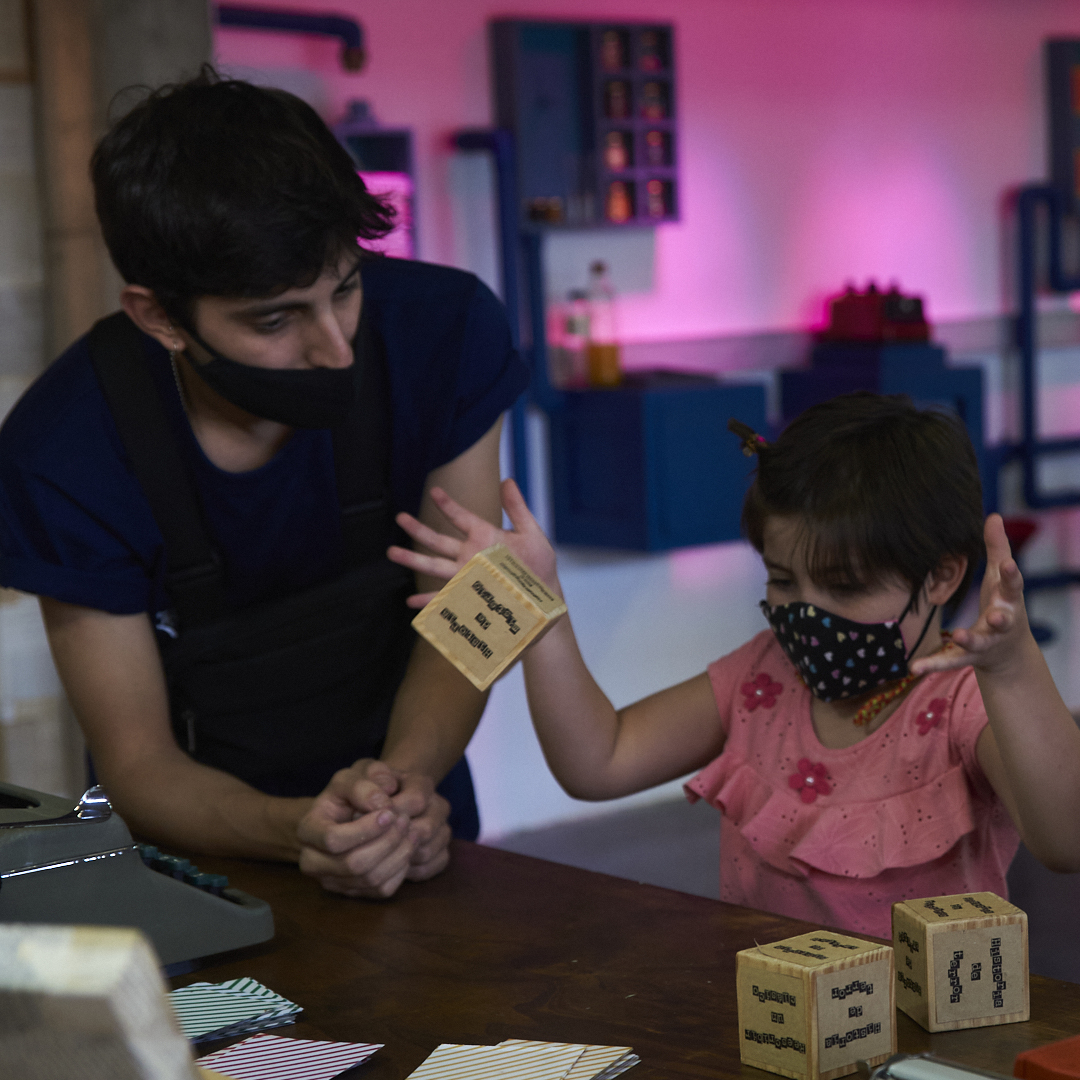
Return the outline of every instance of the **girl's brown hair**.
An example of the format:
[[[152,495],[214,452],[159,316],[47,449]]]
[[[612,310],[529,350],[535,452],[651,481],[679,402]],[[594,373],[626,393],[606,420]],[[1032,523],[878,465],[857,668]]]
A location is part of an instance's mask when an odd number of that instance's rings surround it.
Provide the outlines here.
[[[940,409],[917,409],[908,397],[860,392],[835,398],[806,410],[787,427],[775,443],[754,446],[759,460],[755,478],[743,504],[742,523],[746,536],[760,553],[763,549],[765,520],[772,515],[800,518],[805,526],[807,567],[814,583],[823,586],[870,584],[900,579],[910,587],[913,601],[945,556],[967,556],[967,570],[962,582],[944,608],[945,616],[953,615],[969,589],[977,565],[984,556],[981,484],[974,450],[961,420]]]

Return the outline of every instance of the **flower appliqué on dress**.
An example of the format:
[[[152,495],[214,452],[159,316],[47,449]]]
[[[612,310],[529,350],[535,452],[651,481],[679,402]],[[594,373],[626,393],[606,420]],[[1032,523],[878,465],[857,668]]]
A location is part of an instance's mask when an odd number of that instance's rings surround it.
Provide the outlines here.
[[[797,771],[789,776],[789,786],[798,792],[802,801],[807,804],[814,802],[819,795],[825,796],[831,792],[832,788],[828,781],[828,772],[824,764],[812,762],[808,759],[804,758],[797,763]]]
[[[783,689],[782,684],[773,681],[767,673],[761,672],[754,681],[742,683],[740,690],[745,699],[744,704],[748,712],[752,711],[759,706],[772,707],[776,702]]]
[[[925,735],[933,728],[938,726],[944,718],[948,705],[947,700],[938,698],[931,701],[927,707],[916,719],[920,735]]]

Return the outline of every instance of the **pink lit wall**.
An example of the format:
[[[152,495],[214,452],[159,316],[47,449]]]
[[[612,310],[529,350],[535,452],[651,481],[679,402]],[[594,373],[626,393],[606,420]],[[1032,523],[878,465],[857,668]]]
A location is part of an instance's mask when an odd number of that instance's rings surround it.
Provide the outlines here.
[[[341,71],[333,41],[235,30],[218,30],[217,51],[221,64],[287,72],[305,69],[327,118],[337,119],[349,97],[367,97],[384,123],[411,125],[417,132],[420,254],[433,261],[459,262],[448,136],[457,127],[486,124],[490,117],[485,23],[492,17],[668,19],[676,24],[684,186],[682,223],[660,227],[643,257],[653,260],[645,285],[624,298],[623,331],[627,340],[702,337],[805,325],[818,316],[821,298],[850,279],[892,281],[927,296],[931,318],[939,321],[998,313],[1002,308],[999,204],[1006,187],[1044,176],[1044,133],[1039,44],[1047,36],[1080,36],[1080,5],[1073,0],[656,0],[591,0],[587,7],[561,0],[367,0],[267,0],[265,5],[335,12],[356,16],[366,28],[371,63],[359,76]]]

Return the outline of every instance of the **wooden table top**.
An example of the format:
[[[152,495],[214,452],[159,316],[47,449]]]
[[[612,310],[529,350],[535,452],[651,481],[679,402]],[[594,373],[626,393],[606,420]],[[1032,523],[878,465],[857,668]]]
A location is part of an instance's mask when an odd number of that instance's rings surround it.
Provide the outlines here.
[[[228,874],[232,884],[271,903],[276,921],[276,939],[174,980],[173,985],[251,976],[304,1007],[300,1020],[279,1033],[296,1037],[386,1043],[357,1075],[369,1080],[402,1080],[440,1043],[492,1044],[511,1038],[632,1046],[643,1060],[627,1078],[747,1076],[761,1080],[766,1074],[740,1064],[735,985],[735,952],[818,927],[769,914],[467,843],[455,841],[451,868],[430,882],[406,885],[388,902],[353,901],[327,893],[294,867],[199,857],[201,869]],[[930,1035],[898,1012],[899,1050],[912,1053],[927,1052],[1010,1075],[1017,1052],[1080,1032],[1080,985],[1035,977],[1031,978],[1031,1022]]]

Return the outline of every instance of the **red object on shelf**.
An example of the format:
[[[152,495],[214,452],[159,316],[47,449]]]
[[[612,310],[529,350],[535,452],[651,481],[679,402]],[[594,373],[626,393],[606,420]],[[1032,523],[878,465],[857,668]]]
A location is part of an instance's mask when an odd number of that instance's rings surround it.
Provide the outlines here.
[[[894,285],[886,292],[881,292],[873,281],[863,293],[849,285],[844,293],[829,300],[829,324],[825,329],[817,332],[816,337],[822,341],[866,343],[903,342],[924,342],[929,340],[930,329],[925,317],[922,299],[916,296],[906,296]]]
[[[1015,1059],[1013,1075],[1024,1080],[1080,1080],[1080,1036],[1074,1036],[1020,1053]]]
[[[1039,524],[1036,520],[1029,518],[1009,517],[1003,519],[1004,528],[1013,556],[1016,557],[1028,541],[1039,529]]]

